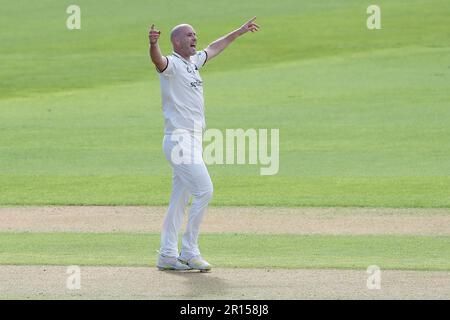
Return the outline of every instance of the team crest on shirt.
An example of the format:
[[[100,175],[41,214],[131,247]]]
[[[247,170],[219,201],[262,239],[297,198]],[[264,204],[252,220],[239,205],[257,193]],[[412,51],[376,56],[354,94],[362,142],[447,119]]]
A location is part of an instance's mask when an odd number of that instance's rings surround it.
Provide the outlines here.
[[[186,66],[187,72],[191,74],[192,73],[194,73],[193,68],[192,70],[191,66],[188,65]],[[198,69],[196,65],[195,67],[195,71],[199,70]]]

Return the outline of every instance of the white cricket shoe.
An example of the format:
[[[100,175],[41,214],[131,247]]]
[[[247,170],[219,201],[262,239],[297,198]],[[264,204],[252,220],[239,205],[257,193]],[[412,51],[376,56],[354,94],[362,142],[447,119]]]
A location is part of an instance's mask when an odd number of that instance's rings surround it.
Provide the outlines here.
[[[182,263],[175,257],[168,257],[161,255],[159,255],[158,263],[157,264],[157,268],[162,271],[171,270],[177,270],[181,271],[186,270],[190,270],[191,268],[187,265]]]
[[[203,272],[207,272],[211,270],[211,265],[199,255],[193,257],[189,259],[182,258],[181,255],[178,259],[181,263],[187,266],[191,269],[199,270],[199,271]]]

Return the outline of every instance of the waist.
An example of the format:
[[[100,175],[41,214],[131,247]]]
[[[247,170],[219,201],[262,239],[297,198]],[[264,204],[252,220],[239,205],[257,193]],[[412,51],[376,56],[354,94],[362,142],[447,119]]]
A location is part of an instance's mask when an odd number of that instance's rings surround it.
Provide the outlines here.
[[[198,134],[202,135],[205,129],[205,121],[190,121],[184,118],[184,121],[180,121],[177,119],[169,119],[165,118],[164,132],[166,135],[179,134],[192,134],[190,135]]]

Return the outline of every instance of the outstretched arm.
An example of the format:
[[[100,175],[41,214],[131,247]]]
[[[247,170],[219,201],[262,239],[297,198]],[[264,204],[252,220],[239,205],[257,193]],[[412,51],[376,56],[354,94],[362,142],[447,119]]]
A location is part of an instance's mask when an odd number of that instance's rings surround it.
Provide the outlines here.
[[[149,31],[149,41],[150,43],[149,54],[153,63],[160,72],[164,71],[166,69],[168,61],[166,60],[168,59],[163,56],[162,55],[158,44],[158,40],[161,32],[154,28],[154,24],[153,23]]]
[[[255,22],[256,16],[243,25],[238,29],[218,39],[210,44],[205,50],[208,56],[208,60],[212,59],[219,54],[232,42],[237,38],[242,35],[249,31],[254,32],[259,30],[259,26]]]

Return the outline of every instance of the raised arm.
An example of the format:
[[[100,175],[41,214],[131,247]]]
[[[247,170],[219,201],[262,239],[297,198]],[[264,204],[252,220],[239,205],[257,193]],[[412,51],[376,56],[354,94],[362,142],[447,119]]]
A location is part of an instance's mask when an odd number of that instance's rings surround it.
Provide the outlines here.
[[[156,67],[160,72],[164,71],[166,68],[168,63],[167,58],[162,55],[158,44],[158,40],[160,35],[160,31],[156,30],[153,23],[149,31],[149,41],[150,43],[149,54],[152,61]]]
[[[257,17],[254,17],[239,28],[220,38],[210,44],[205,50],[208,56],[208,60],[212,59],[219,54],[232,42],[237,38],[242,35],[249,31],[254,32],[259,30],[259,26],[254,22]]]

